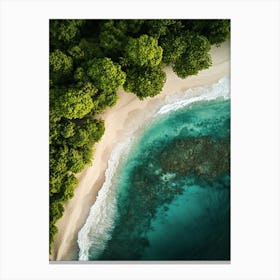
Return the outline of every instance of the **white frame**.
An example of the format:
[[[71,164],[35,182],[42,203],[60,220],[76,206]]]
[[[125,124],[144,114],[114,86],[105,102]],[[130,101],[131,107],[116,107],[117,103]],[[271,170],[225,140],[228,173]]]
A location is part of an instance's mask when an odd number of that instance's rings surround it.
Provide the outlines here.
[[[1,112],[1,222],[0,279],[151,279],[280,279],[279,228],[279,107],[279,4],[278,0],[246,1],[100,1],[49,1],[3,0],[1,4]],[[48,22],[50,18],[230,18],[232,30],[231,36],[232,126],[232,180],[231,195],[232,227],[231,244],[232,252],[230,264],[135,264],[53,265],[48,262],[48,59]]]

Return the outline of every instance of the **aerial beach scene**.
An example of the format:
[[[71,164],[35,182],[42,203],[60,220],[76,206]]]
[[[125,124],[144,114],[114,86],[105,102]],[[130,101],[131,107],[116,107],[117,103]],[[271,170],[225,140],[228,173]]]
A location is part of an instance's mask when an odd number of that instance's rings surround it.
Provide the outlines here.
[[[49,58],[50,78],[49,137],[50,141],[49,188],[49,261],[230,261],[230,20],[224,19],[179,20],[175,19],[141,20],[55,20],[50,20],[50,53]]]

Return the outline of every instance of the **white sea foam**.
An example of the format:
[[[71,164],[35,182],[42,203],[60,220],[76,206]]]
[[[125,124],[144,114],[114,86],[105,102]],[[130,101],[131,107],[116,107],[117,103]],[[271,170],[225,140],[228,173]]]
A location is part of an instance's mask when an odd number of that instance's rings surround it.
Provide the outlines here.
[[[119,144],[116,147],[112,152],[111,156],[108,162],[108,166],[105,173],[105,180],[103,185],[98,194],[96,201],[91,208],[90,212],[85,224],[78,234],[79,260],[88,260],[89,256],[89,249],[94,246],[94,250],[91,254],[94,259],[98,257],[104,250],[107,242],[110,238],[110,234],[114,226],[114,220],[117,214],[116,189],[113,183],[113,177],[117,169],[122,156],[128,153],[128,148],[132,140],[128,139],[127,141]]]
[[[105,174],[105,180],[101,189],[98,193],[97,199],[91,208],[90,212],[85,224],[78,234],[79,256],[79,260],[88,260],[90,248],[94,248],[91,252],[91,256],[95,259],[102,254],[108,241],[111,237],[111,233],[114,227],[114,222],[117,215],[116,186],[113,182],[113,179],[122,158],[129,153],[130,147],[133,141],[132,138],[127,139],[123,142],[119,143],[114,149],[111,154]],[[221,97],[227,99],[230,97],[230,92],[229,87],[230,81],[228,77],[220,79],[218,83],[208,87],[201,87],[190,89],[181,93],[176,93],[167,96],[164,100],[160,100],[157,105],[158,109],[155,113],[154,117],[176,110],[198,101],[207,100],[212,100]],[[133,130],[137,130],[134,125]]]
[[[198,87],[193,89],[191,88],[184,92],[180,93],[176,93],[172,95],[167,96],[165,101],[169,104],[164,105],[156,112],[155,116],[165,114],[171,111],[174,111],[191,104],[196,102],[201,101],[213,100],[219,97],[226,99],[230,98],[230,81],[228,77],[224,77],[218,81],[219,82],[208,87]]]

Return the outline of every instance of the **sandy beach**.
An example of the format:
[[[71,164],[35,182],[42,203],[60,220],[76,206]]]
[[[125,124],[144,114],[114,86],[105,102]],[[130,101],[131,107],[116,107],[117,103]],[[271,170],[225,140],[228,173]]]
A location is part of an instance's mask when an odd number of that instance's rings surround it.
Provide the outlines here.
[[[201,71],[198,75],[183,79],[178,78],[171,68],[166,68],[167,79],[164,87],[162,91],[158,96],[141,101],[133,94],[127,93],[122,90],[119,91],[119,99],[117,103],[114,107],[108,109],[98,117],[104,119],[105,123],[105,133],[100,142],[95,145],[94,159],[91,166],[87,168],[78,175],[79,183],[76,188],[74,196],[65,206],[65,211],[63,217],[56,223],[59,231],[55,237],[50,258],[51,261],[69,261],[78,259],[78,246],[77,242],[79,230],[82,228],[88,216],[90,208],[95,202],[98,192],[102,186],[105,177],[105,173],[110,155],[116,143],[120,142],[125,138],[129,137],[129,133],[134,133],[132,127],[137,128],[144,124],[147,119],[152,115],[146,112],[154,111],[160,100],[164,100],[167,95],[178,92],[183,92],[190,88],[210,85],[215,83],[223,77],[230,75],[230,42],[225,42],[219,47],[212,47],[211,52],[213,65],[209,69]]]

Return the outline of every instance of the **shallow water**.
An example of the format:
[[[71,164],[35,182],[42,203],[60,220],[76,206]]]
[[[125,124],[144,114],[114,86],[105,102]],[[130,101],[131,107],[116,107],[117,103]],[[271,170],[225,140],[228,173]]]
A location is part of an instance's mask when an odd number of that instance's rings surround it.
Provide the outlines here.
[[[85,224],[79,234],[78,242],[80,250],[79,255],[79,260],[229,260],[230,256],[230,112],[229,79],[223,79],[211,87],[192,89],[185,92],[172,95],[159,109],[148,125],[141,129],[136,138],[119,143],[113,151],[109,161],[104,184]]]
[[[94,245],[89,252],[89,259],[112,260],[229,260],[230,246],[230,214],[229,144],[230,124],[230,100],[217,99],[213,101],[203,101],[156,118],[145,130],[133,147],[114,180],[116,185],[117,215],[115,215],[114,228],[102,254],[96,257]],[[202,165],[206,166],[202,171],[198,167]],[[182,164],[173,170],[178,162]],[[185,158],[179,158],[183,154]]]

